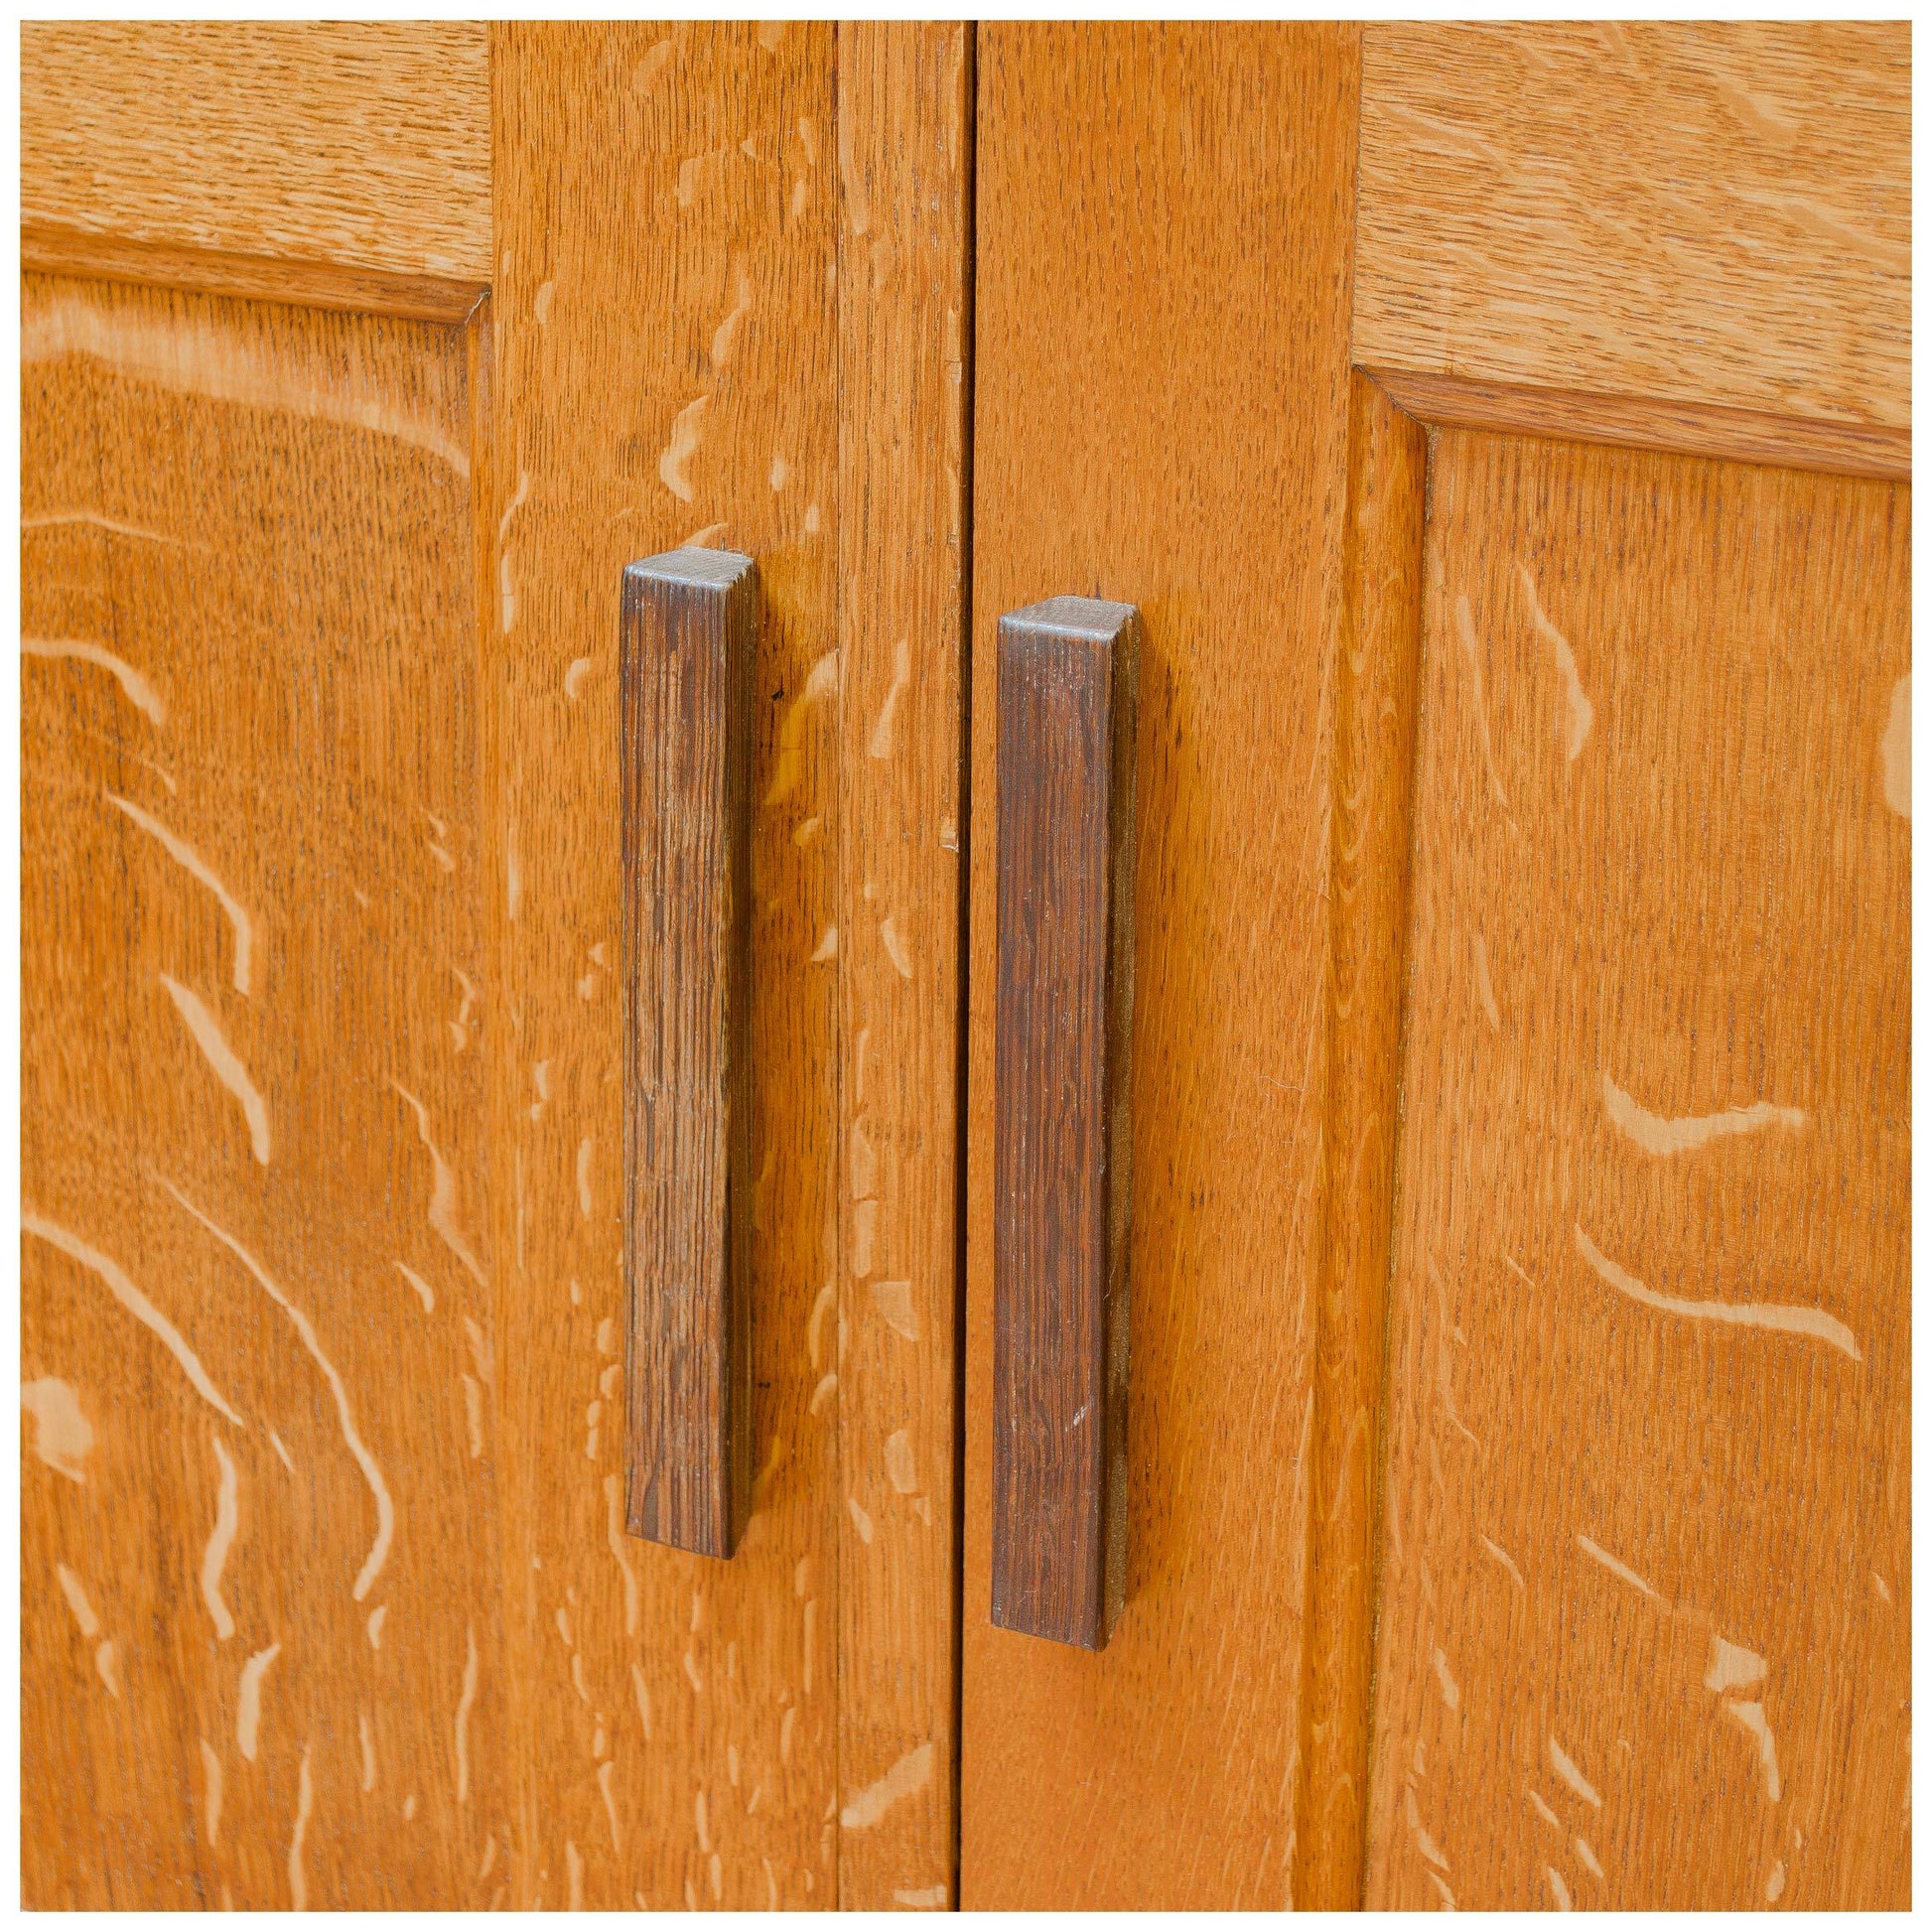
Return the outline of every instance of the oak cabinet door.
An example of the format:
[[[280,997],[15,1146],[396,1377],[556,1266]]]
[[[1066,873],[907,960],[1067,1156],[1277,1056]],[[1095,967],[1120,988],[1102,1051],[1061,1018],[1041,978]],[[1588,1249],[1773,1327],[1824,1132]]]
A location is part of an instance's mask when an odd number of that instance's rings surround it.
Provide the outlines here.
[[[961,1886],[966,1905],[1898,1906],[1909,1878],[1909,56],[1899,29],[1853,27],[1056,29],[988,25],[979,33],[973,789]],[[997,1629],[989,1618],[996,1321],[994,1141],[998,616],[1064,592],[1141,609],[1125,1611],[1097,1653]]]
[[[23,1868],[29,1903],[272,1907],[943,1905],[954,1899],[954,1264],[969,36],[963,28],[53,26],[23,36]],[[625,564],[690,542],[755,554],[764,591],[753,704],[753,1514],[729,1565],[624,1534],[619,588]]]

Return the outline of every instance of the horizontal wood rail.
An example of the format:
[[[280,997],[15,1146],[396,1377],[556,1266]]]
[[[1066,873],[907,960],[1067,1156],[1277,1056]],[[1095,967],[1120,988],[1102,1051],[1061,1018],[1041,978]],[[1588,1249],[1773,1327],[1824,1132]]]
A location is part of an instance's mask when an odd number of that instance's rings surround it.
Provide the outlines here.
[[[1351,358],[1356,366],[1557,391],[1639,398],[1906,433],[1911,417],[1911,35],[1899,21],[1374,23],[1364,28]]]
[[[482,22],[134,21],[28,21],[19,33],[21,214],[24,225],[84,230],[161,247],[479,282],[494,275],[489,27]]]

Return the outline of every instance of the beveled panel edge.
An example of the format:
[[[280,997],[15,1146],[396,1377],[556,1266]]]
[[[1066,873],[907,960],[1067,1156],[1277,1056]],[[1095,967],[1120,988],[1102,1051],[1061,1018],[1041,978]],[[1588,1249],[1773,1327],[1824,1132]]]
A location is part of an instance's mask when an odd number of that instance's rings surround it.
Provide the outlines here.
[[[23,221],[21,232],[21,269],[30,272],[182,289],[192,292],[458,326],[468,324],[489,293],[487,283],[423,274],[413,275],[324,261],[303,261],[145,242],[106,233]]]
[[[1360,370],[1407,413],[1430,425],[1491,430],[1904,483],[1911,481],[1911,438],[1909,429],[1849,424],[1717,406],[1498,383],[1414,370],[1364,365]]]

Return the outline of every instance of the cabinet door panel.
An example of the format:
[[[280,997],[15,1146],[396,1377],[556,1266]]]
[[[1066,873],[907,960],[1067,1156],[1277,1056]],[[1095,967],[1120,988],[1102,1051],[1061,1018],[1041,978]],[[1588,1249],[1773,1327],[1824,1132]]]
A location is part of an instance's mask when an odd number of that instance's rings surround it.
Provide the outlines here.
[[[522,1451],[503,1481],[509,1650],[527,1751],[523,1903],[758,1907],[952,1903],[953,1256],[962,428],[959,308],[964,274],[965,40],[947,28],[521,23],[493,29],[498,601],[484,649],[485,767],[494,867],[493,953],[508,1019],[492,1068],[491,1204],[502,1254],[507,1405]],[[617,586],[624,563],[688,542],[737,548],[758,559],[762,603],[752,724],[752,1518],[729,1566],[621,1537],[614,1365],[622,1290]]]
[[[492,1515],[497,1450],[487,1238],[482,1208],[472,435],[476,337],[467,331],[30,276],[23,287],[23,1215],[22,1772],[24,1892],[35,1905],[328,1906],[489,1901],[509,1815]]]
[[[1909,1886],[1909,491],[1906,486],[1569,444],[1445,431],[1434,438],[1427,541],[1411,968],[1399,1158],[1369,1894],[1371,1905],[1902,1906]]]

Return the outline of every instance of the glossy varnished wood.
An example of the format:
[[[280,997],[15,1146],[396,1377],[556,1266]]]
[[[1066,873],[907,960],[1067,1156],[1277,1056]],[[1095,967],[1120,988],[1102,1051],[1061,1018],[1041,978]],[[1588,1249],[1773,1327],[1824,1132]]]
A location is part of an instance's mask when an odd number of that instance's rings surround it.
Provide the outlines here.
[[[1368,1899],[1371,1906],[1900,1907],[1910,1879],[1909,492],[1898,485],[1445,430],[1432,454],[1408,1028],[1399,1156]]]
[[[501,1520],[518,1745],[516,1903],[605,1907],[830,1905],[838,1895],[836,1569],[839,1549],[835,1323],[812,1311],[837,1266],[837,487],[833,40],[829,28],[527,24],[492,28],[496,374],[495,567],[483,674],[494,1010],[490,1206],[499,1249],[500,1392],[520,1452],[503,1485]],[[729,1566],[623,1535],[621,913],[618,581],[625,564],[696,540],[755,557],[762,595],[752,723],[752,1516]]]
[[[1131,1111],[1138,616],[1132,607],[1066,596],[1003,616],[999,624],[996,879],[999,942],[993,1084],[995,1213],[991,1621],[1004,1629],[1100,1650],[1123,1606],[1126,1552],[1126,1411],[1130,1301]]]
[[[1905,22],[1670,23],[1378,23],[1365,28],[1354,358],[1360,365],[1482,382],[1894,430],[1910,429],[1910,33]]]
[[[1349,241],[1355,153],[1356,36],[1326,27],[1049,28],[984,25],[980,31],[974,489],[973,895],[961,1885],[965,1906],[1282,1905],[1294,1870],[1325,1079],[1329,723],[1345,504]],[[1141,610],[1127,1599],[1106,1649],[1097,1654],[997,1629],[991,1611],[996,910],[997,615],[1071,589]]]
[[[840,635],[840,1275],[814,1308],[815,1360],[836,1376],[842,1513],[838,1595],[840,1897],[846,1907],[944,1906],[956,1900],[957,1462],[960,1268],[964,698],[972,28],[958,24],[846,24],[839,27]]]
[[[482,947],[474,639],[476,437],[483,404],[475,332],[29,277],[22,295],[22,633],[21,1859],[24,1899],[33,1907],[485,1907],[504,1884],[512,1811],[494,1516],[501,1454],[483,1171],[484,1030],[496,1024]]]
[[[1370,1641],[1386,1353],[1386,1286],[1395,1146],[1420,632],[1426,431],[1359,373],[1351,379],[1347,514],[1335,690],[1328,899],[1331,943],[1324,1217],[1325,1260],[1317,1314],[1302,1772],[1294,1897],[1304,1908],[1352,1909],[1361,1902],[1367,1793]]]
[[[750,1494],[751,1038],[751,705],[759,611],[757,564],[738,553],[686,548],[629,566],[623,574],[620,661],[623,1018],[626,1518],[631,1534],[710,1557],[730,1558],[745,1524]]]
[[[292,262],[312,278],[318,266],[483,283],[490,278],[490,139],[486,29],[479,22],[41,21],[21,28],[21,216],[27,226],[81,231],[117,243]]]

